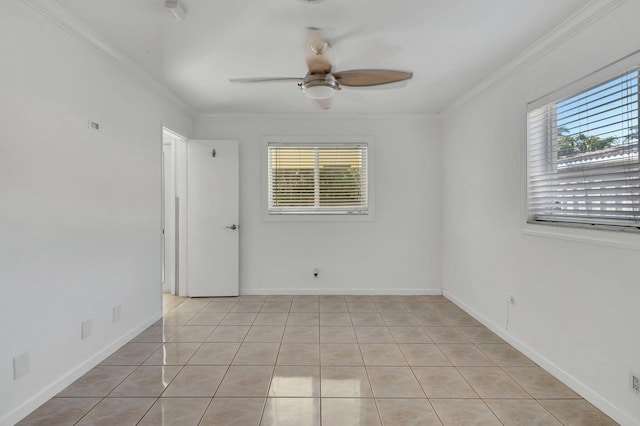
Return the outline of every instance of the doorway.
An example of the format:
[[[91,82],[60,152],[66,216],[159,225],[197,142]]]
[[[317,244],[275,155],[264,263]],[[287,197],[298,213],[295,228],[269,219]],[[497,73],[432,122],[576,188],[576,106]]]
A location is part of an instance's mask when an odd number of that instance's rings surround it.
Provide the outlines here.
[[[205,297],[239,295],[239,142],[226,140],[189,140],[163,127],[162,162],[162,210],[161,218],[162,228],[162,288],[164,293],[178,296]]]
[[[181,143],[185,143],[186,139],[174,132],[166,128],[163,128],[162,141],[162,194],[161,209],[162,237],[161,246],[162,252],[161,256],[162,262],[162,292],[174,295],[179,294],[178,268],[179,263],[177,260],[178,252],[178,219],[176,189],[176,161],[178,145]]]

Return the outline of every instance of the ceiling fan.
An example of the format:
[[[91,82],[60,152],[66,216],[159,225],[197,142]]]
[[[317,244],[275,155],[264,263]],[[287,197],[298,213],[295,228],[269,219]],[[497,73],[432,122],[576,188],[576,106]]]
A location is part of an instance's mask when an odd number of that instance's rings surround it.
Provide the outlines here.
[[[412,79],[413,73],[395,70],[377,69],[350,70],[338,72],[332,72],[332,66],[327,56],[328,42],[321,37],[318,28],[309,28],[306,43],[306,61],[308,68],[308,72],[304,78],[286,77],[230,78],[230,83],[237,83],[285,82],[295,81],[308,98],[314,99],[324,110],[330,108],[333,95],[343,87],[363,87],[380,86]]]

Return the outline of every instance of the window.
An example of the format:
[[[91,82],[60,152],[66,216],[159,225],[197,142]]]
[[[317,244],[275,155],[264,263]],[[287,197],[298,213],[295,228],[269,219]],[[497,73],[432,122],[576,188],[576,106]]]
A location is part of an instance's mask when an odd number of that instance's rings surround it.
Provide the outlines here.
[[[338,143],[326,142],[321,143],[313,142],[272,141],[267,143],[267,215],[369,215],[369,197],[368,160],[369,144],[365,142],[342,142]]]
[[[638,153],[638,94],[639,72],[637,68],[613,75],[608,69],[609,78],[585,87],[585,82],[579,82],[565,89],[563,94],[549,95],[545,100],[529,107],[528,118],[528,151],[527,160],[528,182],[528,222],[577,226],[582,226],[633,231],[640,230],[640,167]],[[582,85],[581,91],[576,90],[578,85]],[[574,90],[569,94],[564,94],[569,90]]]

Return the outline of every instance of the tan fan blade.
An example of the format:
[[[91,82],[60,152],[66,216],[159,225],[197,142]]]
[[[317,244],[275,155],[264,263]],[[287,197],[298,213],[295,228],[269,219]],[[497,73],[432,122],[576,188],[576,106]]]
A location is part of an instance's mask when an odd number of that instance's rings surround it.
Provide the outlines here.
[[[328,43],[321,37],[318,30],[314,28],[309,28],[305,46],[305,53],[306,61],[310,74],[330,73],[331,69],[331,65],[327,56]]]
[[[284,77],[259,77],[257,78],[232,78],[228,80],[232,83],[250,83],[271,82],[291,82],[289,81],[301,82],[304,78]]]
[[[327,98],[323,99],[315,99],[315,100],[320,107],[324,109],[330,109],[332,102],[332,98]]]
[[[364,70],[351,70],[333,73],[334,76],[339,82],[343,86],[359,87],[381,85],[411,79],[414,73],[394,70],[380,70],[366,69]]]

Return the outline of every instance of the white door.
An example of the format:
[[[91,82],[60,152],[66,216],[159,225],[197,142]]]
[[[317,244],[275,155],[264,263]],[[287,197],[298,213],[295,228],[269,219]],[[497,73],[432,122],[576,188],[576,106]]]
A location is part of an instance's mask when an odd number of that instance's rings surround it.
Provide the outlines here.
[[[220,296],[237,296],[239,292],[239,159],[238,143],[234,141],[188,140],[187,147],[187,295],[193,297]]]

